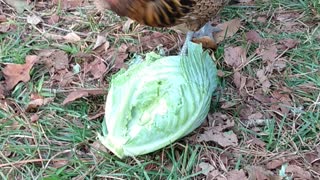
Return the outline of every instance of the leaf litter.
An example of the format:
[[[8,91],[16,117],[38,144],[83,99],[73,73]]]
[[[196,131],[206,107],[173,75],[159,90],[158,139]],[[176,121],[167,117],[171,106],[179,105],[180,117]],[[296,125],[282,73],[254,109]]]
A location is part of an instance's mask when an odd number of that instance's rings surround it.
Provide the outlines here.
[[[238,170],[229,170],[238,158],[237,153],[241,152],[236,148],[243,147],[242,141],[246,138],[245,144],[249,150],[257,150],[267,156],[266,143],[255,136],[243,137],[243,133],[238,131],[238,120],[244,124],[253,121],[253,126],[247,126],[253,131],[260,133],[268,118],[273,117],[279,120],[279,115],[290,117],[292,112],[289,107],[293,107],[293,100],[289,91],[280,84],[275,83],[273,77],[285,71],[291,59],[284,53],[300,45],[299,40],[287,38],[276,40],[263,38],[260,31],[248,30],[245,34],[245,42],[256,47],[254,52],[249,52],[248,47],[236,45],[224,47],[224,61],[232,75],[228,80],[235,86],[226,88],[225,93],[233,97],[232,101],[224,99],[219,100],[224,113],[213,113],[209,114],[207,122],[197,134],[198,138],[196,142],[211,144],[226,150],[226,153],[212,151],[214,158],[198,163],[199,168],[207,179],[279,179],[277,172],[285,163],[289,163],[284,173],[302,179],[308,179],[312,176],[301,163],[295,163],[289,159],[281,159],[265,161],[262,165],[248,166]],[[20,81],[27,83],[30,79],[30,71],[35,64],[44,64],[50,74],[50,78],[44,85],[51,88],[61,88],[66,91],[64,101],[60,104],[65,105],[70,104],[81,98],[104,94],[108,92],[100,87],[107,87],[107,83],[101,76],[107,76],[127,66],[126,62],[131,54],[157,50],[162,48],[167,54],[177,52],[182,43],[180,34],[163,33],[146,30],[142,31],[139,38],[135,36],[130,36],[138,39],[139,43],[121,43],[117,45],[117,33],[122,32],[128,33],[133,30],[138,31],[142,30],[141,26],[137,27],[130,20],[104,35],[100,33],[95,39],[91,39],[93,54],[79,55],[71,55],[59,49],[49,49],[36,51],[35,62],[28,60],[31,56],[27,56],[25,64],[18,65],[6,64],[3,70],[4,81],[0,82],[4,86],[0,86],[0,99],[5,99],[8,95],[7,91],[13,89]],[[281,12],[279,9],[273,18],[277,24],[275,33],[303,31],[303,27],[296,20],[302,17],[300,13]],[[27,22],[32,25],[41,26],[46,23],[50,25],[62,22],[62,28],[69,29],[68,25],[78,19],[75,14],[70,18],[54,14],[42,16],[31,15],[27,17]],[[43,36],[61,43],[80,43],[89,39],[75,31],[47,31]],[[41,118],[36,112],[44,106],[58,99],[54,98],[46,98],[34,92],[30,97],[30,101],[26,106],[25,111],[32,114],[31,122],[35,123]],[[219,43],[223,43],[227,38],[232,37],[239,31],[242,23],[240,19],[234,19],[217,25],[222,31],[213,35]],[[87,2],[79,0],[62,0],[60,5],[63,10],[67,10],[71,12]],[[15,30],[14,26],[7,24],[8,17],[0,14],[0,34]],[[243,69],[255,59],[261,60],[262,64],[258,67],[253,67],[253,74],[246,73]],[[102,83],[98,89],[80,88],[74,84],[97,83]],[[315,155],[308,155],[313,169],[319,169],[320,164]],[[43,8],[49,5],[58,5],[58,1],[40,2],[35,4],[35,8]],[[18,0],[8,3],[19,12],[23,12],[25,8],[13,2],[21,2]],[[263,15],[258,15],[255,20],[260,23],[266,23],[270,17]],[[52,167],[62,167],[69,163],[63,160],[51,164]],[[80,66],[80,73],[73,73],[72,68],[77,62]],[[101,111],[96,111],[92,118],[101,117]],[[239,116],[231,114],[235,109],[239,112]],[[101,150],[107,152],[97,145],[97,142],[92,144]],[[113,36],[116,41],[109,41],[109,36]],[[242,1],[247,4],[254,3],[253,1]],[[224,77],[228,77],[224,71]]]

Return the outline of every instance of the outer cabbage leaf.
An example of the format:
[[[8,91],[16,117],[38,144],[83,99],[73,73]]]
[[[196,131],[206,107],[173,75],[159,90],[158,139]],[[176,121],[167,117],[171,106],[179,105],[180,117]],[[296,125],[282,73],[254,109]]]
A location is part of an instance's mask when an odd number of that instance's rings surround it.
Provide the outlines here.
[[[217,69],[212,59],[208,53],[203,51],[200,45],[190,42],[188,45],[188,52],[187,56],[173,56],[163,57],[152,54],[147,55],[146,60],[138,64],[131,65],[128,70],[119,72],[112,78],[109,92],[107,98],[105,109],[105,117],[103,127],[103,135],[98,135],[100,142],[120,158],[127,156],[136,156],[152,152],[166,146],[191,132],[201,124],[207,115],[209,110],[212,94],[217,85]]]

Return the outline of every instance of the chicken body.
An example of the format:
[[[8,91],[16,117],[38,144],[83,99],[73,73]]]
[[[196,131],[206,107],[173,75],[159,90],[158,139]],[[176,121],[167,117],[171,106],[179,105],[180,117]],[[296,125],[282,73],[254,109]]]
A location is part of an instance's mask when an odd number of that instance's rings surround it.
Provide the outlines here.
[[[130,18],[136,21],[141,24],[147,25],[153,27],[170,27],[181,24],[185,24],[188,29],[191,31],[187,33],[186,41],[190,41],[194,33],[193,32],[197,31],[207,23],[210,19],[218,14],[218,12],[231,0],[95,0],[99,7],[103,7],[110,10],[114,12],[120,16],[125,16]],[[212,29],[208,28],[201,31],[203,35],[210,33],[212,34]],[[187,46],[185,44],[182,50],[183,54]],[[206,26],[207,28],[210,26]]]

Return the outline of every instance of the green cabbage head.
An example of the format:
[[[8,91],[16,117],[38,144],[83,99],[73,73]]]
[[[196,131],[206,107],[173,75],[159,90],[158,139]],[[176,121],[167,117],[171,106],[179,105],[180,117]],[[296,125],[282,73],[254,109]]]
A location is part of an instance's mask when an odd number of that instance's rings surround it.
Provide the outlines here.
[[[174,56],[162,57],[154,53],[148,54],[145,61],[140,63],[131,65],[128,70],[121,71],[112,77],[105,107],[105,118],[103,124],[103,135],[98,135],[100,142],[120,158],[127,156],[136,156],[152,152],[164,147],[172,143],[191,132],[201,125],[208,113],[213,92],[217,85],[217,70],[213,61],[208,52],[202,50],[202,46],[191,42],[188,45],[188,52],[186,56]]]

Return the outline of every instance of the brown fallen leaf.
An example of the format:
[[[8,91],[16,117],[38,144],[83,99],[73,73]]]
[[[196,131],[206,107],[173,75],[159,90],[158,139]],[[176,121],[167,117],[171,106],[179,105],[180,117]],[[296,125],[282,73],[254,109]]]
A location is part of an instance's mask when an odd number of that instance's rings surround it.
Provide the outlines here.
[[[223,147],[227,147],[231,146],[236,147],[238,144],[238,140],[237,136],[233,131],[225,132],[213,132],[212,130],[208,130],[198,136],[198,142],[209,142],[211,141],[216,143]]]
[[[292,107],[292,101],[289,94],[287,93],[285,93],[280,90],[276,90],[271,93],[272,96],[271,101],[272,104],[270,108],[271,109],[277,112],[279,112],[283,114],[288,114],[290,111],[290,107]]]
[[[51,79],[51,80],[53,84],[57,84],[60,87],[66,87],[70,85],[74,80],[75,79],[74,74],[66,69],[61,69],[63,70],[56,71],[52,78]]]
[[[224,173],[222,173],[218,170],[215,170],[211,171],[208,175],[206,179],[211,180],[220,178],[218,177],[223,174]]]
[[[52,14],[48,20],[47,19],[48,24],[53,25],[59,22],[60,18],[60,16],[56,14]]]
[[[246,50],[244,49],[240,46],[236,47],[229,47],[225,49],[224,56],[224,61],[225,61],[227,65],[231,66],[235,69],[239,68],[239,67],[247,62],[246,54]]]
[[[99,58],[95,58],[92,62],[87,63],[86,61],[84,64],[84,72],[86,73],[90,73],[93,77],[93,79],[97,79],[102,77],[105,72],[107,71],[107,67],[104,62],[100,59]]]
[[[293,20],[296,19],[301,16],[299,12],[282,12],[284,13],[279,13],[274,16],[275,19],[282,22],[287,21]]]
[[[0,23],[6,22],[7,21],[7,17],[4,15],[0,15]]]
[[[37,114],[33,114],[30,118],[30,120],[32,123],[36,123],[39,119],[39,116]]]
[[[128,47],[127,45],[123,43],[123,45],[122,43],[118,49],[111,48],[105,53],[107,54],[106,61],[110,62],[110,63],[114,65],[112,66],[116,69],[126,68],[128,66],[125,64],[125,60],[126,60],[128,56],[127,49],[128,51]]]
[[[262,60],[265,62],[271,61],[272,63],[275,60],[278,55],[277,53],[277,49],[276,45],[272,44],[274,45],[271,45],[267,47],[262,47],[257,49],[256,52],[257,54],[261,56]],[[267,44],[270,42],[266,42]]]
[[[248,173],[248,179],[253,180],[282,180],[282,178],[281,177],[276,175],[271,171],[267,170],[262,167],[258,166],[246,166],[245,169]]]
[[[64,36],[58,34],[48,33],[50,32],[45,32],[43,35],[43,37],[48,38],[46,39],[60,41],[64,40]]]
[[[41,17],[38,16],[34,14],[35,15],[27,16],[27,23],[34,25],[37,25],[43,21],[41,18]]]
[[[42,99],[36,99],[29,102],[25,111],[28,112],[36,112],[38,108],[44,105],[48,104],[48,103],[53,101],[53,98],[46,98]]]
[[[60,168],[67,165],[69,162],[69,160],[64,159],[60,159],[58,160],[54,160],[52,163],[51,167],[56,168]]]
[[[5,89],[4,82],[1,81],[0,84],[0,100],[4,99],[5,97]]]
[[[67,42],[71,43],[75,43],[80,41],[81,39],[81,37],[76,34],[77,33],[72,32],[67,34],[63,37]]]
[[[1,23],[0,26],[0,33],[5,33],[9,31],[10,29],[10,24],[5,23]]]
[[[99,141],[98,140],[94,142],[91,144],[91,148],[92,146],[93,148],[102,152],[109,153],[108,149]]]
[[[245,173],[242,169],[240,170],[233,170],[227,173],[227,180],[245,180],[249,179],[247,178]]]
[[[265,148],[266,144],[266,143],[259,139],[254,137],[255,138],[253,138],[246,142],[249,144],[254,146],[258,146],[262,148]]]
[[[205,162],[201,162],[198,166],[202,174],[208,176],[208,175],[211,171],[215,169],[214,166],[213,166],[209,163]]]
[[[68,56],[64,51],[55,49],[47,49],[39,51],[40,62],[44,62],[47,67],[49,68],[53,67],[55,71],[66,69],[69,67],[69,61]]]
[[[255,120],[262,119],[263,118],[263,114],[259,112],[252,114],[248,116],[248,120]]]
[[[18,13],[20,14],[21,13],[26,9],[30,9],[30,7],[27,1],[25,0],[4,0],[5,2],[14,8],[17,12]]]
[[[288,38],[289,39],[284,39],[279,41],[280,44],[286,48],[282,48],[285,49],[291,49],[296,47],[299,43],[299,41],[297,40],[292,39]]]
[[[8,90],[10,90],[15,87],[15,85],[21,81],[26,82],[30,81],[30,77],[29,73],[35,62],[39,60],[38,56],[34,55],[29,55],[27,56],[26,57],[26,63],[24,64],[9,64],[3,69],[3,73],[5,78],[6,88]]]
[[[133,25],[134,21],[135,20],[133,20],[129,18],[128,18],[126,22],[123,24],[122,31],[126,33],[128,33],[131,26],[132,23]]]
[[[284,159],[276,159],[274,160],[273,160],[269,162],[266,164],[266,168],[270,170],[276,169],[280,167],[285,163],[288,161]]]
[[[107,38],[105,36],[99,35],[98,34],[94,47],[92,49],[94,50],[101,46],[107,42]]]
[[[225,114],[217,112],[217,113],[210,114],[208,115],[209,123],[209,127],[212,127],[212,130],[215,132],[220,132],[231,128],[234,127],[235,124],[233,119],[229,116]]]
[[[247,41],[255,43],[261,43],[263,39],[258,33],[257,31],[252,30],[246,33],[246,37]]]
[[[74,91],[70,93],[69,94],[64,100],[62,104],[63,105],[65,105],[76,100],[77,99],[84,97],[86,97],[90,95],[97,95],[106,94],[106,91],[102,90],[77,90],[75,91]]]
[[[83,4],[83,0],[53,0],[52,2],[57,5],[60,5],[61,8],[65,10],[68,9],[74,9],[81,6]]]
[[[312,179],[312,177],[310,173],[299,166],[295,165],[289,165],[286,169],[286,173],[290,174],[295,180],[295,178],[298,179],[302,179],[307,180]]]
[[[240,92],[245,86],[246,84],[247,77],[243,75],[238,71],[236,71],[233,76],[233,81],[236,86]]]
[[[37,111],[39,107],[43,106],[53,101],[55,99],[53,98],[45,98],[39,95],[40,94],[32,93],[30,98],[30,102],[28,104],[25,109],[26,112],[35,112]]]
[[[222,31],[215,33],[214,34],[214,38],[216,41],[216,43],[220,43],[222,41],[226,38],[231,37],[238,31],[241,26],[241,20],[237,18],[223,23],[222,24],[218,24],[216,27],[220,29]]]
[[[271,83],[268,78],[265,74],[265,72],[262,68],[260,71],[259,69],[256,73],[256,74],[258,78],[260,83],[261,83],[263,91],[266,93],[270,91]]]

